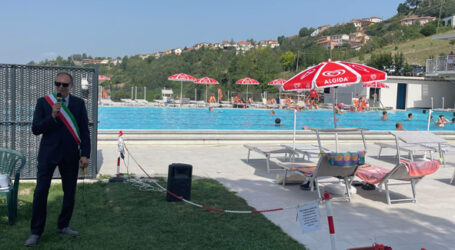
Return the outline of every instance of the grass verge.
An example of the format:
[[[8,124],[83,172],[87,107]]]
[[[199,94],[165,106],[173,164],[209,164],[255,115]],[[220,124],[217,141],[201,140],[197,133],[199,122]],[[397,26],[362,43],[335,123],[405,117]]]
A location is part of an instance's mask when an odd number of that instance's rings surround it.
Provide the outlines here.
[[[74,238],[60,235],[56,233],[57,218],[61,207],[62,197],[61,184],[52,185],[49,194],[47,217],[47,226],[39,244],[35,249],[305,249],[303,245],[291,238],[278,227],[269,221],[261,214],[231,214],[208,211],[180,202],[166,202],[164,192],[142,191],[128,183],[106,183],[99,182],[90,184],[79,184],[76,205],[70,227],[80,232],[80,237]],[[6,210],[4,202],[0,202],[0,243],[1,249],[16,249],[25,248],[23,244],[29,233],[33,192],[35,184],[23,183],[20,187],[18,219],[14,226],[7,226]],[[242,210],[252,210],[245,201],[226,189],[220,184],[213,180],[202,179],[192,181],[192,200],[205,205],[220,208]]]

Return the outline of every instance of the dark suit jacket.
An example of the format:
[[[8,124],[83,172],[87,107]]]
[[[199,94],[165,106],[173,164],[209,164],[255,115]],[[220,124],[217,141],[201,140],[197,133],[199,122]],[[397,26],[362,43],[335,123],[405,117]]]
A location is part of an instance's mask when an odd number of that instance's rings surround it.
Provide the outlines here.
[[[32,130],[33,134],[38,135],[42,134],[38,156],[38,164],[57,164],[61,162],[64,156],[68,160],[78,161],[81,156],[90,157],[90,138],[88,126],[88,119],[87,112],[84,101],[77,97],[70,95],[68,107],[75,119],[79,127],[81,143],[78,145],[66,126],[58,116],[54,119],[51,117],[52,109],[51,107],[44,97],[38,99],[33,118]]]

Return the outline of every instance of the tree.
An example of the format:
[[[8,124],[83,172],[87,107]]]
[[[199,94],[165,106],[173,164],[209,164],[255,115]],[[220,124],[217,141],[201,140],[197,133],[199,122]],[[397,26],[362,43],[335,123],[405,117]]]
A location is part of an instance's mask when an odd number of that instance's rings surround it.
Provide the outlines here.
[[[426,24],[425,24],[420,31],[420,33],[424,35],[424,36],[428,36],[432,35],[436,33],[436,24],[435,26],[434,22],[430,22]]]
[[[286,52],[280,56],[280,62],[284,70],[289,70],[293,69],[295,60],[295,54],[290,51],[288,51]]]
[[[404,3],[400,3],[398,6],[397,10],[398,14],[405,14],[409,13],[410,9],[408,5]]]
[[[313,33],[315,29],[313,28],[308,28],[304,27],[300,29],[299,33],[299,37],[305,37],[311,35],[311,33]]]

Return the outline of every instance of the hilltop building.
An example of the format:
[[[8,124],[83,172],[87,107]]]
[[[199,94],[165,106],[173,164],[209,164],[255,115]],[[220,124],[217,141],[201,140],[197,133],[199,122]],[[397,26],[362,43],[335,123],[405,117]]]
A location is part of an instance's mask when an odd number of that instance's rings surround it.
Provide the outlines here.
[[[352,23],[356,28],[356,29],[360,31],[365,29],[367,27],[383,21],[384,20],[380,18],[375,16],[371,16],[373,17],[357,19],[353,19],[349,22]]]
[[[331,27],[330,25],[324,25],[319,27],[309,35],[312,37],[314,37],[318,35],[324,31],[325,30]]]
[[[436,19],[436,17],[426,16],[422,16],[410,15],[412,16],[408,16],[402,19],[401,20],[401,24],[407,26],[413,25],[414,24],[419,23],[420,26],[422,26],[431,21],[437,20]]]
[[[275,40],[262,40],[258,42],[257,47],[266,47],[275,48],[280,46],[279,42]]]
[[[449,26],[453,28],[455,28],[455,15],[453,15],[442,19],[442,22],[444,26]]]

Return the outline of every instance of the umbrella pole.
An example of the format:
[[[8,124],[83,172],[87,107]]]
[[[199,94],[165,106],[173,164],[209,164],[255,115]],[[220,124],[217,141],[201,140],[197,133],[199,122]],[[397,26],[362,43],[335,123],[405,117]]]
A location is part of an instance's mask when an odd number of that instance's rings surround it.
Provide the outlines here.
[[[429,109],[428,115],[427,130],[428,131],[430,131],[430,127],[431,119],[432,109]]]
[[[207,104],[208,101],[208,95],[207,88],[208,88],[206,84],[206,91],[205,95],[206,99],[205,100]]]
[[[333,90],[335,91],[331,91],[331,94],[333,106],[333,114],[334,124],[334,128],[337,128],[336,116],[336,112],[335,108],[336,106],[334,96],[334,92],[336,91],[335,87]]]
[[[294,113],[294,121],[293,136],[293,149],[295,150],[296,133],[296,117],[297,111],[295,108]]]
[[[181,85],[180,100],[180,107],[181,107],[183,102],[182,99],[183,85],[183,81],[181,81]]]
[[[248,102],[248,87],[249,87],[247,84],[246,98],[245,102],[246,101],[247,104]]]

